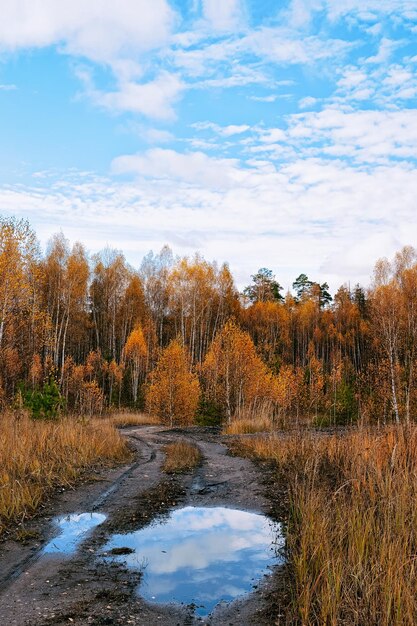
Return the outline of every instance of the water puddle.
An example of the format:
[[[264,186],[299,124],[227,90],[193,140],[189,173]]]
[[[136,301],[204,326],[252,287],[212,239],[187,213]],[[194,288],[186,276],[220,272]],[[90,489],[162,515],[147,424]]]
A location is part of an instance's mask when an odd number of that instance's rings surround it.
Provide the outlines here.
[[[43,553],[48,554],[69,554],[74,553],[78,546],[88,535],[95,527],[104,522],[106,516],[99,513],[83,513],[79,514],[72,514],[55,518],[53,523],[59,528],[59,534],[50,541],[43,549]]]
[[[278,551],[284,544],[280,526],[264,516],[244,511],[219,507],[211,508],[187,507],[172,511],[170,516],[152,525],[132,533],[114,535],[104,548],[106,554],[134,569],[143,569],[143,577],[138,591],[147,601],[164,604],[172,602],[196,605],[195,613],[202,617],[207,616],[220,601],[229,602],[249,592],[263,576],[271,572],[271,566],[281,564],[283,560]]]

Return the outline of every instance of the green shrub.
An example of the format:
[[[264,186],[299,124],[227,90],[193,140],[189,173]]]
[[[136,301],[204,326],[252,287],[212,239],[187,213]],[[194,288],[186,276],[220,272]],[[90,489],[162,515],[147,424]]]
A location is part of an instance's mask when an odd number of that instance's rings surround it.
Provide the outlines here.
[[[32,418],[37,419],[43,419],[50,420],[57,419],[60,415],[65,407],[65,401],[60,392],[58,385],[54,379],[51,379],[44,383],[42,388],[33,390],[25,390],[21,388],[19,391],[23,403],[23,407],[28,410]]]
[[[212,427],[217,426],[221,426],[224,419],[224,416],[220,407],[213,402],[201,400],[199,404],[198,410],[195,419],[196,424],[200,426],[208,426]]]

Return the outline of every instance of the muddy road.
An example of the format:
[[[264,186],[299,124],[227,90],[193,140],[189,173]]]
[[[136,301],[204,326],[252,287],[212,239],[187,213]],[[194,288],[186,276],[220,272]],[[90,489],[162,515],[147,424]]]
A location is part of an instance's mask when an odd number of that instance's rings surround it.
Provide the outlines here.
[[[8,540],[0,545],[0,625],[5,626],[48,626],[66,624],[82,625],[131,624],[171,626],[199,624],[249,626],[272,624],[276,621],[272,599],[279,572],[263,578],[252,593],[228,604],[220,604],[209,617],[198,617],[191,606],[149,604],[137,592],[141,573],[128,568],[117,559],[103,558],[103,547],[113,534],[133,531],[146,526],[154,519],[182,506],[209,507],[222,506],[270,515],[274,506],[268,498],[269,487],[263,471],[249,460],[230,455],[222,437],[209,429],[167,430],[157,425],[127,429],[123,431],[135,449],[135,459],[131,465],[98,475],[96,479],[69,491],[64,490],[48,504],[39,516],[25,526],[25,543]],[[103,522],[92,529],[73,554],[45,553],[45,546],[52,545],[57,530],[52,521],[55,517],[87,512],[94,514]],[[171,476],[161,471],[164,445],[180,439],[197,444],[203,456],[203,463],[191,473]]]

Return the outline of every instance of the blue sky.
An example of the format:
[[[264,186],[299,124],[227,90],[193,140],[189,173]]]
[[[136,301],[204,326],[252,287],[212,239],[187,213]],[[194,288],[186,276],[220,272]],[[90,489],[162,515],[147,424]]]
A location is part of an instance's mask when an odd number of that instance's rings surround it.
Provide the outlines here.
[[[203,253],[207,258],[228,261],[241,286],[260,266],[270,267],[286,288],[302,270],[318,281],[328,280],[333,290],[346,281],[367,283],[376,258],[393,255],[402,245],[417,245],[417,0],[170,0],[88,0],[0,0],[0,213],[28,217],[44,246],[52,233],[62,230],[71,241],[82,240],[92,253],[108,245],[124,250],[128,260],[136,267],[149,249],[157,251],[167,242],[177,254]]]

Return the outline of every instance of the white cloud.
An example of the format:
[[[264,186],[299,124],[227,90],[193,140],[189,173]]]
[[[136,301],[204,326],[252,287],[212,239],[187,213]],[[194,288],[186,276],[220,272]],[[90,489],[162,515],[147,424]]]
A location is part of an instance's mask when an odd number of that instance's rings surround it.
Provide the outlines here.
[[[340,39],[324,38],[317,36],[301,36],[295,32],[283,27],[262,27],[215,41],[209,40],[198,46],[180,47],[169,51],[168,56],[173,64],[193,78],[204,77],[204,82],[199,86],[220,87],[258,83],[273,87],[286,84],[292,84],[292,81],[273,81],[266,77],[263,67],[259,68],[259,62],[248,63],[246,57],[250,54],[263,64],[290,66],[300,64],[311,66],[326,61],[333,63],[342,58],[352,47],[352,43]]]
[[[128,135],[144,140],[150,144],[163,144],[172,142],[176,140],[175,135],[166,129],[149,127],[146,124],[135,121],[130,121],[127,123],[120,126],[120,131]]]
[[[410,58],[402,63],[394,63],[390,65],[383,64],[375,66],[371,64],[364,67],[348,66],[341,70],[341,77],[338,81],[336,92],[328,101],[341,106],[365,100],[369,101],[375,106],[384,107],[401,105],[402,101],[413,100],[417,94],[417,73]]]
[[[243,125],[229,125],[225,127],[222,128],[221,132],[224,136],[229,137],[234,135],[238,135],[246,132],[250,130],[250,126],[246,124],[241,124]]]
[[[293,32],[283,28],[263,27],[248,34],[235,44],[237,51],[245,53],[249,50],[259,57],[280,64],[302,64],[309,65],[325,59],[333,59],[340,58],[352,47],[351,43],[341,40],[328,38],[324,40],[317,36],[299,37]]]
[[[151,128],[145,129],[143,135],[148,142],[149,143],[168,143],[175,140],[175,136],[170,132],[162,129]]]
[[[382,256],[391,257],[402,247],[402,241],[407,241],[407,238],[403,238],[385,230],[379,233],[377,227],[374,232],[368,232],[365,237],[359,236],[357,241],[351,241],[343,246],[341,250],[335,251],[324,260],[321,267],[321,271],[326,275],[342,273],[352,276],[360,275],[364,273],[364,267],[373,267],[377,259]]]
[[[106,92],[100,91],[94,88],[90,88],[88,95],[99,105],[105,108],[116,111],[127,111],[141,114],[154,119],[169,120],[175,118],[175,113],[173,108],[173,104],[178,101],[182,93],[184,86],[178,76],[166,72],[162,72],[153,80],[146,83],[139,83],[130,81],[121,83],[118,90],[113,92]]]
[[[265,102],[270,103],[274,102],[279,98],[279,94],[270,94],[272,95],[264,96],[250,96],[250,99],[254,101]]]
[[[365,163],[395,158],[408,159],[417,159],[417,110],[413,109],[397,111],[353,111],[345,112],[332,107],[319,112],[312,112],[289,116],[288,141],[297,142],[299,151],[303,147],[311,153],[312,149],[317,154],[328,154],[353,158]]]
[[[14,84],[0,84],[0,91],[12,91],[17,90],[17,86]]]
[[[144,82],[143,77],[146,68],[144,56],[151,51],[169,45],[178,17],[167,0],[120,0],[116,3],[102,0],[27,0],[0,0],[0,51],[7,52],[55,45],[59,52],[110,66],[119,88],[112,92],[103,92],[94,85],[91,69],[75,67],[75,72],[82,81],[88,94],[94,102],[110,110],[134,112],[158,119],[171,119],[175,117],[172,106],[180,96],[182,89],[182,80],[174,74],[161,70],[154,79]]]
[[[199,122],[191,125],[198,130],[209,130],[219,135],[226,137],[230,137],[235,135],[239,135],[245,133],[252,128],[247,124],[222,126],[211,122]]]
[[[267,131],[262,132],[259,136],[259,140],[263,143],[270,144],[285,141],[287,137],[286,133],[282,129],[278,128],[272,128]]]
[[[382,38],[379,43],[379,48],[377,54],[366,59],[365,58],[365,63],[382,64],[387,63],[395,49],[400,45],[400,42],[391,40],[386,38]]]
[[[325,9],[330,20],[339,20],[349,15],[354,17],[358,22],[362,21],[367,22],[377,21],[380,17],[384,15],[388,17],[402,15],[407,19],[408,12],[415,9],[415,0],[322,0],[321,7]]]
[[[338,87],[342,89],[352,89],[356,88],[363,83],[368,80],[368,74],[362,70],[356,67],[346,67],[343,71],[343,76],[338,82]]]
[[[308,26],[312,18],[313,13],[323,9],[323,0],[292,0],[286,13],[286,18],[288,22],[292,27],[297,28]]]
[[[243,4],[242,0],[202,0],[204,17],[209,23],[211,27],[218,31],[233,31],[244,23],[244,17]]]
[[[232,182],[235,169],[235,161],[231,159],[218,159],[209,157],[202,152],[180,153],[173,150],[156,148],[139,155],[129,155],[117,157],[112,164],[113,171],[118,174],[125,173],[132,173],[151,178],[173,181],[182,181],[195,185],[201,185],[216,189],[227,188]]]
[[[129,54],[142,52],[162,45],[167,42],[175,22],[175,14],[167,0],[120,0],[116,3],[99,0],[37,0],[0,0],[0,49],[13,51],[24,48],[39,47],[60,44],[67,53],[84,56],[95,61],[111,63],[119,58],[129,58]]]
[[[317,103],[317,99],[313,97],[309,96],[303,98],[299,101],[298,105],[300,109],[306,109],[310,108],[316,104]]]

